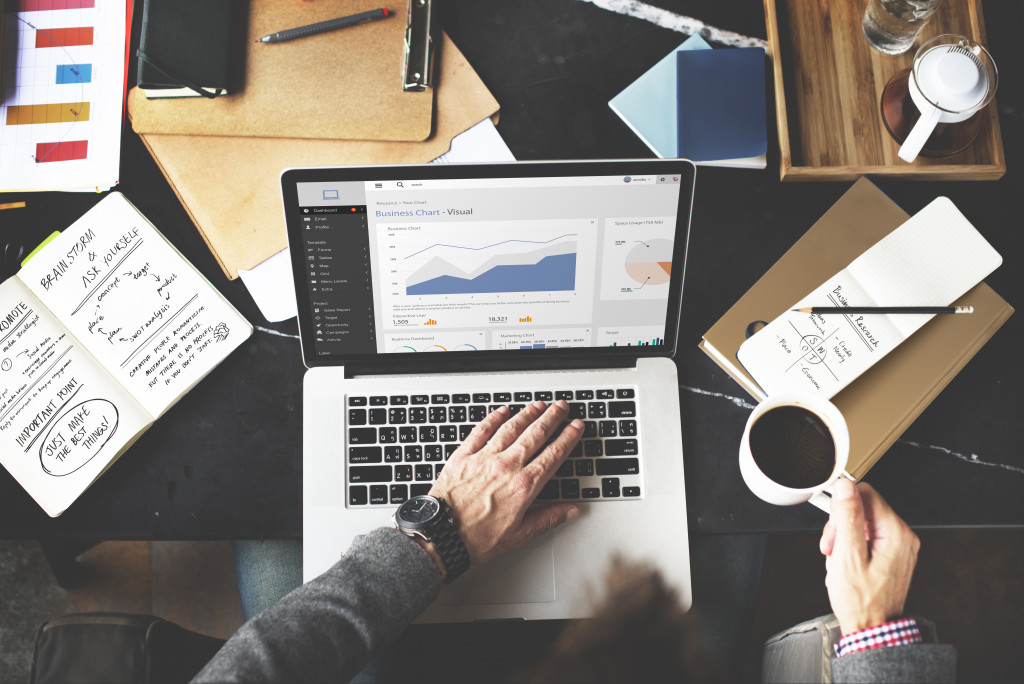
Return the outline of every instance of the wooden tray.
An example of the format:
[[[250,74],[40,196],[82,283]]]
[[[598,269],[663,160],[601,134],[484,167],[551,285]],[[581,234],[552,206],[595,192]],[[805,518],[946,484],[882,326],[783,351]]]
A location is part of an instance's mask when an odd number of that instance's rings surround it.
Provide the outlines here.
[[[880,105],[882,91],[891,76],[912,64],[916,49],[928,38],[943,33],[959,33],[987,45],[980,0],[945,0],[909,52],[893,57],[871,49],[861,31],[864,2],[813,0],[764,0],[770,57],[774,74],[777,121],[781,156],[780,171],[782,181],[825,181],[852,180],[866,174],[882,175],[919,180],[996,180],[1004,175],[1006,168],[995,100],[979,115],[983,118],[977,139],[966,150],[942,159],[919,157],[910,165],[897,157],[899,145],[891,138],[881,118]]]

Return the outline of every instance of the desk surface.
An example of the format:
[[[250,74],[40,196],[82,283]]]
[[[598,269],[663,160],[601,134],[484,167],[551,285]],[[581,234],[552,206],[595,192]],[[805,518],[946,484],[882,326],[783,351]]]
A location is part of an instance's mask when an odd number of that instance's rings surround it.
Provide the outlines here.
[[[0,537],[194,538],[293,537],[301,535],[301,363],[295,323],[267,324],[239,280],[227,281],[139,139],[127,126],[123,136],[121,192],[131,199],[257,327],[254,337],[173,408],[59,519],[49,519],[5,471],[0,471]],[[678,359],[690,528],[695,534],[820,529],[824,516],[810,506],[781,508],[762,503],[745,489],[738,471],[736,452],[751,400],[696,347],[704,331],[849,187],[849,183],[782,184],[778,179],[778,154],[772,125],[766,171],[699,168]],[[497,5],[466,0],[449,0],[441,5],[441,22],[502,105],[499,130],[518,159],[650,157],[649,151],[608,108],[606,101],[684,39],[682,34],[578,0],[525,0]],[[914,526],[1024,526],[1024,368],[1019,354],[1024,318],[1019,312],[1004,326],[866,476]],[[1024,240],[1021,225],[1024,137],[1024,80],[1017,65],[1024,63],[1018,32],[1024,13],[1017,3],[987,3],[985,9],[991,50],[1002,69],[997,97],[1009,172],[998,182],[925,183],[878,180],[879,186],[911,214],[939,195],[948,195],[1004,257],[1004,264],[986,281],[1011,304],[1024,307]],[[29,208],[0,212],[0,236],[40,236],[66,226],[100,199],[95,194],[0,195],[0,203],[27,198]],[[723,3],[662,0],[656,4],[722,28],[761,38],[766,36],[761,2]],[[132,36],[137,42],[140,12]]]

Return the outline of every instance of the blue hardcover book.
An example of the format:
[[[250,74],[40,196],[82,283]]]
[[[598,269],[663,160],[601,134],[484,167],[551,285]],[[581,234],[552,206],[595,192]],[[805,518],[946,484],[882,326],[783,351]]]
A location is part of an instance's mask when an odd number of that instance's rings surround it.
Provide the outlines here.
[[[765,91],[765,54],[762,47],[712,50],[690,50],[677,52],[677,155],[696,161],[723,160],[764,155],[767,147]]]

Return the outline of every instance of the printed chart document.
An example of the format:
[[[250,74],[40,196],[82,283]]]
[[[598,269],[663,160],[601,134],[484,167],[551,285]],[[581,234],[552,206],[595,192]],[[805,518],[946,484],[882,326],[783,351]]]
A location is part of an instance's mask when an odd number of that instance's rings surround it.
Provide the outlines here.
[[[0,461],[50,516],[60,515],[141,433],[252,333],[252,327],[222,296],[119,192],[110,194],[31,259],[18,275],[0,286]]]
[[[957,299],[998,267],[1003,260],[947,198],[939,197],[860,256],[844,269],[791,307],[916,306],[945,306]],[[810,314],[787,311],[738,347],[737,358],[768,396],[787,391],[810,391],[827,398],[833,396],[934,317],[928,314]]]

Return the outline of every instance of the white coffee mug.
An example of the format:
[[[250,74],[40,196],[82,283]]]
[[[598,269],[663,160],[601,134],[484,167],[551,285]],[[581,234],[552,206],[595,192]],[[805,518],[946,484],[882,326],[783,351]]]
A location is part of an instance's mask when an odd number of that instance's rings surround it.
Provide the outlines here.
[[[766,398],[754,409],[748,418],[740,446],[739,461],[741,474],[748,488],[762,500],[777,505],[793,505],[809,501],[826,512],[830,511],[830,496],[824,492],[840,477],[850,477],[845,471],[849,453],[849,432],[845,419],[837,407],[829,401],[814,394],[801,392],[780,394]],[[793,406],[803,408],[817,416],[824,424],[831,435],[835,459],[831,473],[819,483],[805,488],[793,488],[777,482],[763,472],[757,463],[750,444],[751,430],[760,418],[769,411],[784,406]]]

